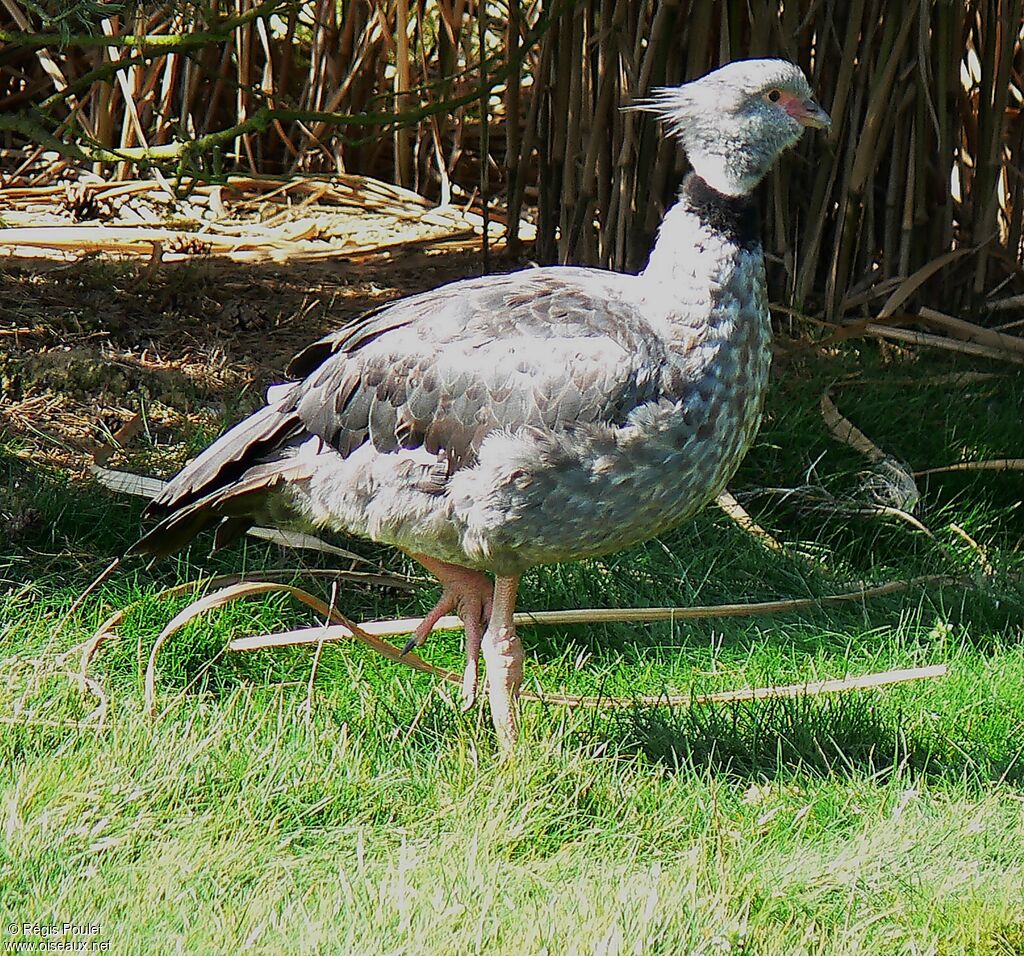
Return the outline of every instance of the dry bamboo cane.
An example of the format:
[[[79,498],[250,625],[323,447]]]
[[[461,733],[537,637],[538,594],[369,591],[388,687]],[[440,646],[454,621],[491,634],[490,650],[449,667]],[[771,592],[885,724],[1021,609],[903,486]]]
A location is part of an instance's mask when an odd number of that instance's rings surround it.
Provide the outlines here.
[[[488,21],[486,0],[478,0],[477,9],[478,43],[480,70],[480,139],[479,148],[480,154],[479,189],[483,223],[481,235],[482,269],[486,273],[490,271],[489,218],[489,135],[490,131],[489,118],[489,103],[490,93],[487,81],[487,47]]]
[[[522,62],[520,49],[521,29],[520,0],[508,0],[508,14],[506,34],[506,54],[513,65],[513,70],[506,82],[505,105],[506,139],[505,159],[507,220],[506,227],[506,248],[514,255],[518,253],[519,239],[519,224],[521,213],[521,194],[518,188],[521,140],[519,119],[520,111],[522,75],[521,70]]]
[[[395,16],[395,56],[396,64],[394,84],[395,98],[395,113],[404,112],[408,101],[406,95],[411,85],[410,52],[408,33],[409,29],[409,9],[408,0],[397,0]],[[411,139],[409,127],[402,124],[396,127],[393,135],[395,155],[395,178],[399,185],[409,188],[413,185]]]
[[[701,74],[729,55],[783,55],[802,63],[833,116],[832,158],[814,149],[814,167],[788,161],[778,173],[766,220],[767,247],[786,261],[788,294],[814,306],[824,291],[831,316],[852,307],[886,276],[907,276],[949,251],[988,242],[964,262],[935,276],[916,293],[924,303],[959,312],[1014,278],[1024,236],[1024,126],[1016,120],[1023,48],[1019,28],[1024,0],[995,0],[912,4],[898,10],[880,0],[852,0],[847,4],[726,5],[712,0],[637,0],[622,17],[616,0],[513,0],[492,8],[491,53],[501,29],[506,49],[486,70],[492,77],[502,63],[514,62],[506,84],[504,168],[512,224],[533,184],[534,150],[540,159],[540,259],[587,260],[634,269],[647,251],[660,210],[681,169],[675,145],[655,143],[649,124],[615,112],[622,98]],[[124,177],[134,167],[108,148],[136,142],[159,146],[235,126],[264,102],[347,113],[383,112],[380,97],[397,92],[386,67],[408,65],[400,95],[442,102],[477,76],[480,3],[452,0],[416,6],[420,59],[389,52],[406,31],[397,29],[395,0],[353,4],[225,1],[200,14],[157,8],[100,35],[74,37],[63,47],[19,0],[4,0],[3,8],[21,33],[0,32],[11,58],[0,66],[0,103],[41,103],[51,131],[64,122],[69,138],[84,129],[94,145],[107,148],[95,170]],[[284,136],[279,122],[240,131],[235,167],[370,170],[380,147],[408,135],[388,124],[361,147],[328,134],[326,122],[288,118]],[[19,182],[47,180],[40,143],[14,164]],[[429,114],[409,138],[447,148],[452,136]],[[557,21],[536,52],[523,39],[543,16]],[[476,112],[476,98],[454,110],[456,160],[464,118]],[[519,135],[517,97],[529,84],[528,125]],[[15,115],[0,116],[4,130],[31,128]],[[294,72],[299,62],[311,64],[307,76]],[[505,9],[508,18],[498,26],[494,11]],[[502,132],[492,117],[491,142]]]

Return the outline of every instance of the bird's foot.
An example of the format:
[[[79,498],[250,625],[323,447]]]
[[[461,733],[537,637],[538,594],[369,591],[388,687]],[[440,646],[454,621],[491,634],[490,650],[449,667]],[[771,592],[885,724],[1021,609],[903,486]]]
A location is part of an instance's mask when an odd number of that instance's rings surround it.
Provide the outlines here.
[[[482,615],[475,619],[464,617],[466,654],[467,660],[464,671],[461,690],[462,704],[463,711],[468,711],[473,708],[477,699],[481,645],[486,620],[490,613],[490,602],[482,610]]]
[[[424,645],[428,637],[438,620],[456,608],[457,597],[446,587],[437,603],[420,623],[403,647],[401,653],[404,655]]]
[[[438,602],[422,621],[403,648],[403,655],[423,646],[432,630],[441,618],[454,611],[464,622],[467,663],[464,671],[461,692],[463,710],[469,710],[474,706],[477,696],[481,639],[491,613],[493,586],[486,574],[442,562],[420,555],[412,555],[442,582],[444,589]]]
[[[523,651],[521,642],[513,626],[503,626],[494,631],[490,627],[483,637],[483,651],[486,661],[488,694],[493,724],[502,750],[510,751],[517,737],[518,697],[523,677]]]
[[[523,648],[513,622],[513,614],[518,584],[517,578],[498,578],[496,582],[494,602],[487,629],[482,638],[482,649],[486,664],[487,686],[493,724],[502,750],[509,753],[517,737],[518,696],[523,677]]]

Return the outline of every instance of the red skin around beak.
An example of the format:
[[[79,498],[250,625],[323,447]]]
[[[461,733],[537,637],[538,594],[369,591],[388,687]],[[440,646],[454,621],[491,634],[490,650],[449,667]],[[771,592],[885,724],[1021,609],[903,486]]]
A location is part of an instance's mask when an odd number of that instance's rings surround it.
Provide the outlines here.
[[[788,114],[803,126],[812,128],[827,129],[831,126],[831,120],[827,112],[812,99],[801,99],[795,96],[784,97],[780,104]]]

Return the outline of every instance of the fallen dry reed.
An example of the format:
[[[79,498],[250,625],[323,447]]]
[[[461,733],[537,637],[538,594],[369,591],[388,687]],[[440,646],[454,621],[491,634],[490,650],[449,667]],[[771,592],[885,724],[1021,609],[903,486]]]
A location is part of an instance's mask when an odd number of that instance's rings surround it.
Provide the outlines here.
[[[414,652],[406,652],[383,637],[412,633],[421,619],[398,619],[358,624],[346,618],[332,603],[328,604],[303,589],[258,575],[246,580],[230,577],[192,581],[163,590],[158,596],[165,599],[198,593],[202,595],[173,617],[159,633],[150,651],[144,680],[146,712],[153,718],[165,715],[157,709],[157,669],[160,653],[168,640],[189,623],[218,608],[236,601],[280,592],[307,606],[331,623],[287,632],[232,639],[205,667],[209,667],[226,651],[244,651],[302,644],[315,644],[317,656],[325,643],[349,640],[360,642],[386,658],[455,685],[462,685],[462,676],[427,663]],[[515,615],[516,625],[558,625],[588,623],[673,621],[786,613],[858,601],[903,592],[917,587],[951,585],[963,586],[966,582],[945,576],[927,576],[813,598],[694,607],[591,609],[539,612],[520,612]],[[791,697],[862,689],[945,675],[945,665],[925,667],[775,687],[749,688],[706,694],[663,694],[655,696],[595,697],[542,692],[523,692],[523,699],[573,707],[685,706]],[[79,681],[89,688],[88,669],[102,643],[119,638],[119,628],[133,607],[129,606],[112,614],[85,643],[69,652],[80,654]],[[448,616],[437,621],[436,629],[458,630],[463,627],[460,618]]]
[[[641,264],[684,165],[677,149],[664,141],[649,117],[620,110],[655,87],[696,77],[724,61],[749,56],[782,55],[801,64],[835,122],[828,138],[811,137],[774,173],[765,206],[767,249],[777,299],[820,305],[829,319],[871,314],[872,303],[888,295],[882,319],[912,299],[988,320],[987,307],[1020,297],[1024,233],[1023,0],[930,0],[897,7],[877,1],[730,4],[719,0],[497,0],[438,0],[432,3],[236,0],[198,7],[156,2],[48,22],[25,0],[4,0],[0,12],[0,164],[8,184],[46,185],[87,165],[107,179],[136,176],[139,167],[161,167],[183,186],[235,174],[358,173],[394,181],[436,201],[453,199],[507,224],[508,239],[515,242],[523,209],[536,209],[538,259],[634,268]]]

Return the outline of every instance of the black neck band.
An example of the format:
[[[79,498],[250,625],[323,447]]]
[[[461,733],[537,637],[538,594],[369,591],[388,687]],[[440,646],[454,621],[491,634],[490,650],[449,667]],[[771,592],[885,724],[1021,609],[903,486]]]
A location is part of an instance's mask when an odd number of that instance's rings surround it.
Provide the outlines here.
[[[761,245],[759,207],[752,195],[728,196],[714,189],[695,173],[691,172],[683,182],[680,195],[681,199],[710,231],[745,250],[753,251]]]

